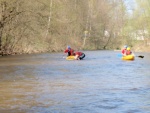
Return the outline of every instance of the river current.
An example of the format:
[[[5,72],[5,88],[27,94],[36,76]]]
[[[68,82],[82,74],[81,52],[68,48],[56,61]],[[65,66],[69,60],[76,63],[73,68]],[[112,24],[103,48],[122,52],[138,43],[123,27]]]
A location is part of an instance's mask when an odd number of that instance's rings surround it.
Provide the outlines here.
[[[86,55],[85,59],[80,61],[77,60],[69,61],[64,58],[63,53],[45,53],[41,54],[21,55],[0,57],[0,113],[150,113],[150,53],[135,53],[136,56],[134,61],[127,61],[123,60],[117,55],[121,52],[113,51],[83,51]],[[144,58],[139,58],[138,55],[144,55]]]

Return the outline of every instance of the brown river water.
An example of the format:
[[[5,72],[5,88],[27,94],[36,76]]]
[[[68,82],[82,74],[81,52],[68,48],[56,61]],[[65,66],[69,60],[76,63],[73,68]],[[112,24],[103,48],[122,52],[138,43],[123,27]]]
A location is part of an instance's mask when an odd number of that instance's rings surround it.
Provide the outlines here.
[[[144,55],[144,58],[135,57],[135,61],[124,61],[118,56],[119,52],[109,51],[83,51],[86,55],[85,60],[78,61],[76,60],[72,61],[68,61],[63,58],[63,53],[46,53],[40,54],[22,55],[12,56],[0,57],[0,113],[150,113],[150,53],[134,53],[137,55]]]

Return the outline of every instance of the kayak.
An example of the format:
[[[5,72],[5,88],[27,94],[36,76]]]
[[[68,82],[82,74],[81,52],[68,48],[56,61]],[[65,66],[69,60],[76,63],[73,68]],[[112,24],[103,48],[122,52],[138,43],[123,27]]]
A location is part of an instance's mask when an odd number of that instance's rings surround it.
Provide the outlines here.
[[[126,55],[128,56],[124,56],[123,55],[122,60],[134,60],[134,55]]]
[[[75,60],[75,56],[69,56],[65,58],[67,59],[65,60]]]

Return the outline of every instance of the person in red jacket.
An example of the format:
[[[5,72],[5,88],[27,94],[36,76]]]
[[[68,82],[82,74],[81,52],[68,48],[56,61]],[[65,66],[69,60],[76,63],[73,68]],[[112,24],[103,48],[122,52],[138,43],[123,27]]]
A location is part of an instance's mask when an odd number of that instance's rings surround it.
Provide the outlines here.
[[[79,52],[75,52],[75,59],[78,60],[82,60],[85,56],[85,54],[81,52],[77,51]]]
[[[126,55],[127,47],[129,46],[125,45],[121,52],[122,52],[122,55],[125,56]]]
[[[65,49],[64,53],[68,53],[67,57],[68,56],[74,56],[74,50],[69,46],[67,46],[66,51]]]

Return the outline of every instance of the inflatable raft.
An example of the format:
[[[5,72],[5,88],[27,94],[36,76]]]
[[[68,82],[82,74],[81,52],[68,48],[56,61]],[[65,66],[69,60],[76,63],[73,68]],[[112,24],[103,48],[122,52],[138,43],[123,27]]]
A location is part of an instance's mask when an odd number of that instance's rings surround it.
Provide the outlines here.
[[[126,55],[128,56],[124,56],[123,55],[122,60],[134,60],[134,55]]]
[[[65,58],[67,59],[65,60],[75,60],[75,56],[69,56]]]

